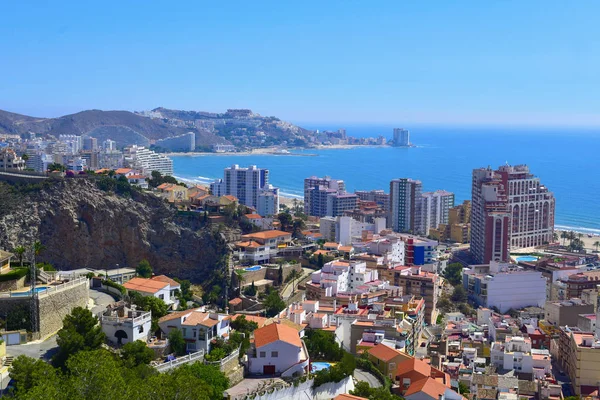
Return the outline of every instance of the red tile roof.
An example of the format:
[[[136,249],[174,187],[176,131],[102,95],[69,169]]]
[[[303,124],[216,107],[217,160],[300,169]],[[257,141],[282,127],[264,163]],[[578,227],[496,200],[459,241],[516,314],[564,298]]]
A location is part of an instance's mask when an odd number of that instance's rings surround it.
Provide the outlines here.
[[[169,283],[144,278],[136,277],[130,280],[123,285],[127,290],[135,291],[154,294],[165,288]]]
[[[259,348],[276,341],[282,341],[298,347],[302,346],[298,331],[288,326],[278,323],[272,323],[256,330],[254,333],[255,343],[256,348]]]
[[[170,278],[165,275],[156,275],[158,276],[153,276],[151,279],[155,281],[169,283],[171,289],[179,288],[180,284],[176,281],[174,279]]]
[[[372,348],[368,350],[369,353],[376,358],[385,362],[389,361],[398,356],[402,356],[408,358],[409,356],[397,350],[382,344],[379,344]]]

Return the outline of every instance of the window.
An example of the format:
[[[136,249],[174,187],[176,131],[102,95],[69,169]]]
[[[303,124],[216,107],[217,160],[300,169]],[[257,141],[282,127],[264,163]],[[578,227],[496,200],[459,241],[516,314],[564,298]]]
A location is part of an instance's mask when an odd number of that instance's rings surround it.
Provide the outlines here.
[[[164,300],[164,294],[160,294],[159,297],[159,299]]]
[[[182,328],[182,333],[183,337],[186,337],[186,333],[187,329],[186,328]]]
[[[197,336],[197,330],[195,329],[193,329],[193,338],[196,338]]]
[[[140,325],[138,329],[138,333],[143,333],[144,331],[143,325]]]
[[[278,351],[272,351],[271,354],[271,356],[275,358],[276,357],[278,357]]]
[[[265,358],[266,356],[266,352],[262,351],[261,351],[259,355],[260,358]]]

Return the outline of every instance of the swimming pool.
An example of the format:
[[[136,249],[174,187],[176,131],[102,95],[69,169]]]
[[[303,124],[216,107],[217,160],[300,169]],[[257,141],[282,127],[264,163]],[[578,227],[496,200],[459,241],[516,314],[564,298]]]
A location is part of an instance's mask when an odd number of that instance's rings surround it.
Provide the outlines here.
[[[256,271],[261,269],[262,267],[258,265],[253,266],[249,267],[248,267],[243,270],[247,271]]]
[[[30,290],[22,292],[12,292],[11,295],[13,297],[26,296],[30,296],[32,292],[31,293],[31,288]],[[40,286],[35,288],[35,293],[39,293],[47,290],[48,288],[48,286]]]
[[[312,362],[311,365],[311,372],[317,372],[323,370],[329,369],[331,366],[331,364],[327,362]]]
[[[519,256],[521,257],[517,257],[516,260],[518,262],[534,262],[538,260],[538,257],[534,256]]]

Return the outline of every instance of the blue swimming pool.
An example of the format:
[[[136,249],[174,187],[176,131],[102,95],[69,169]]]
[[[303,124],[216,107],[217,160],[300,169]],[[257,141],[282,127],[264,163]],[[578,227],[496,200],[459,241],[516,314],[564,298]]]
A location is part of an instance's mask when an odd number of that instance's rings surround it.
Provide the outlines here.
[[[19,292],[12,292],[11,295],[13,297],[26,296],[30,296],[31,294],[31,288],[29,291]],[[47,290],[49,288],[46,286],[35,287],[35,293],[39,293]]]
[[[519,256],[521,257],[517,257],[516,260],[518,262],[534,262],[538,260],[538,257],[534,256]]]
[[[249,267],[248,267],[243,270],[247,271],[256,271],[261,269],[262,267],[258,265],[253,266]]]
[[[331,366],[331,364],[327,362],[312,362],[311,365],[311,372],[317,372],[323,370],[329,369]]]

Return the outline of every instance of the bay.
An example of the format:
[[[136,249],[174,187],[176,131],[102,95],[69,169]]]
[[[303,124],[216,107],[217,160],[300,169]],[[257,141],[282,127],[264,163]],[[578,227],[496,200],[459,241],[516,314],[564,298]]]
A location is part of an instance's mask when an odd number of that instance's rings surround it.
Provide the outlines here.
[[[422,180],[425,191],[444,189],[456,193],[456,204],[470,198],[472,169],[490,166],[495,168],[506,163],[513,165],[528,164],[531,171],[556,195],[556,227],[600,234],[600,161],[597,156],[600,145],[600,131],[584,129],[416,126],[411,128],[411,141],[417,146],[412,148],[374,147],[363,146],[346,149],[314,149],[295,151],[296,155],[271,155],[267,154],[237,155],[173,155],[175,176],[205,184],[223,175],[223,168],[235,164],[242,166],[254,165],[270,169],[270,183],[280,188],[283,195],[302,197],[303,179],[311,175],[328,176],[346,181],[347,191],[378,189],[389,191],[390,179],[405,177]],[[346,126],[347,135],[362,137],[382,135],[391,138],[392,126]],[[339,127],[330,126],[324,128],[335,129]]]

